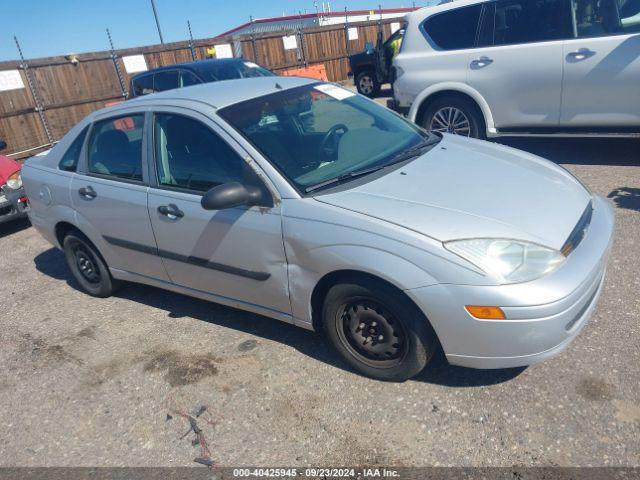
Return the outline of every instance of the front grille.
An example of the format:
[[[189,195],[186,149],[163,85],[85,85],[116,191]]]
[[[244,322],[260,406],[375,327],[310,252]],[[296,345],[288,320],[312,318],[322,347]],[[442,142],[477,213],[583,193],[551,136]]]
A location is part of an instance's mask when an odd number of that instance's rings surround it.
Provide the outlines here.
[[[585,236],[591,221],[593,210],[592,202],[590,201],[576,225],[561,249],[561,253],[566,257],[577,248]]]

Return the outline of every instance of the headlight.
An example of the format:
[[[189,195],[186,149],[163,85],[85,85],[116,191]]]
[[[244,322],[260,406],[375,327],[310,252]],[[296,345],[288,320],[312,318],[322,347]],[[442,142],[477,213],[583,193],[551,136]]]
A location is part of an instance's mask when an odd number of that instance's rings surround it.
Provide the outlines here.
[[[558,268],[566,258],[560,252],[537,244],[517,240],[501,239],[468,239],[466,240],[457,240],[444,243],[445,248],[474,264],[486,273],[496,277],[501,284],[525,282],[536,279]]]
[[[8,179],[6,185],[10,188],[16,190],[22,187],[22,181],[21,177],[20,172],[15,172],[15,173],[8,177]]]

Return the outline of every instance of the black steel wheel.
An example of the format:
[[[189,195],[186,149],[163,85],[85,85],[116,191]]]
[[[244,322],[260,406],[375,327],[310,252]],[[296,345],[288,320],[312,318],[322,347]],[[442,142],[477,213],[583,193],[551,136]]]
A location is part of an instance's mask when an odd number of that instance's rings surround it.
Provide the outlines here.
[[[323,327],[326,335],[334,347],[347,362],[362,374],[376,379],[390,381],[403,381],[414,376],[424,368],[433,354],[438,343],[435,333],[424,315],[401,291],[397,290],[381,281],[367,278],[355,278],[349,281],[335,285],[330,288],[325,298],[323,309]]]
[[[100,297],[107,297],[113,294],[120,283],[113,279],[106,264],[94,246],[85,236],[78,232],[74,231],[66,235],[63,242],[63,247],[68,265],[74,277],[82,287],[84,291],[93,296]]]
[[[380,85],[378,81],[374,72],[368,71],[364,71],[357,75],[355,83],[357,89],[359,93],[368,97],[374,97],[380,90]]]

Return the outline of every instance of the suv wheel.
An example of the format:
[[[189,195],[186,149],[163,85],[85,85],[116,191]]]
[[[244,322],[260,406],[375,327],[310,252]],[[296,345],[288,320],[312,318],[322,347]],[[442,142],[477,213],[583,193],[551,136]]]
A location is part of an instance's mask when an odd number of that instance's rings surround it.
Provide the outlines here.
[[[414,376],[423,370],[435,351],[437,340],[435,333],[422,313],[400,293],[392,290],[384,284],[372,281],[362,282],[356,283],[344,283],[333,286],[328,292],[324,302],[322,315],[324,332],[336,350],[354,369],[371,378],[387,381],[404,381]]]
[[[374,73],[370,71],[366,71],[359,74],[356,79],[356,86],[359,93],[368,97],[373,97],[378,93],[380,89],[380,85]]]
[[[120,285],[117,281],[113,279],[108,269],[106,264],[93,245],[86,237],[78,232],[71,232],[65,236],[63,243],[63,247],[67,263],[74,277],[88,294],[98,297],[108,297],[112,295]]]
[[[486,130],[483,117],[477,106],[467,99],[455,96],[445,96],[434,101],[428,106],[423,116],[422,125],[426,130],[441,133],[448,133],[457,135],[484,139],[486,135]]]

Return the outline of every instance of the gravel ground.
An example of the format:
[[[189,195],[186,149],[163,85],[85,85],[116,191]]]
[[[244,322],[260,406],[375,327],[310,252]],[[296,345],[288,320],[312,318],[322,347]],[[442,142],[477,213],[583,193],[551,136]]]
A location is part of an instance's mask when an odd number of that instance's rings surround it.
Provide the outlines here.
[[[616,205],[617,230],[605,288],[594,318],[567,351],[546,363],[523,370],[479,371],[450,366],[440,357],[416,379],[400,384],[381,383],[354,374],[331,352],[321,336],[273,320],[145,286],[128,285],[111,299],[95,299],[81,293],[65,267],[64,258],[25,223],[0,225],[0,317],[0,466],[191,466],[195,457],[207,455],[201,446],[204,437],[212,459],[224,466],[250,465],[331,466],[374,464],[401,466],[449,465],[460,466],[524,465],[567,466],[640,465],[640,349],[638,345],[640,310],[640,147],[639,141],[601,140],[515,140],[508,143],[546,156],[568,167],[595,192],[612,197]],[[193,414],[202,433],[201,444],[194,446],[186,415]]]

